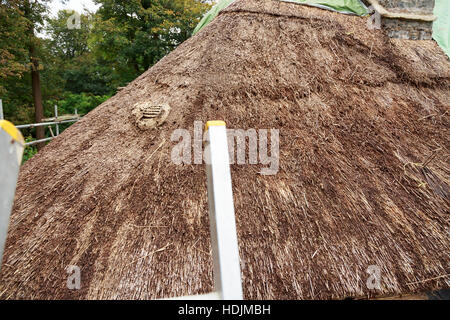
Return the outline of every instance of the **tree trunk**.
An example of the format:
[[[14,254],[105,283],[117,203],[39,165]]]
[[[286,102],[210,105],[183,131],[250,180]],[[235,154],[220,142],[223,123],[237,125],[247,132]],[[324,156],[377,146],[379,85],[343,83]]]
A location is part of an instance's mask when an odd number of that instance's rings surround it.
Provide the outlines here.
[[[35,122],[38,123],[42,121],[44,115],[44,111],[42,101],[42,96],[40,80],[39,67],[39,62],[36,55],[36,46],[35,42],[36,38],[34,31],[34,22],[32,16],[32,4],[29,0],[22,2],[25,17],[29,20],[29,42],[28,46],[30,58],[31,66],[31,70],[32,90],[33,100],[35,108]],[[36,127],[36,139],[40,140],[45,138],[45,127]],[[41,143],[37,145],[38,150],[44,147],[46,143]]]
[[[32,88],[32,92],[35,109],[35,122],[40,123],[44,116],[44,111],[42,101],[42,96],[40,80],[40,76],[38,68],[39,68],[39,63],[35,55],[35,48],[32,43],[30,46],[30,58],[32,63],[31,70]],[[45,138],[45,127],[36,127],[36,139],[40,140]],[[45,143],[41,143],[37,144],[38,151],[45,146]]]

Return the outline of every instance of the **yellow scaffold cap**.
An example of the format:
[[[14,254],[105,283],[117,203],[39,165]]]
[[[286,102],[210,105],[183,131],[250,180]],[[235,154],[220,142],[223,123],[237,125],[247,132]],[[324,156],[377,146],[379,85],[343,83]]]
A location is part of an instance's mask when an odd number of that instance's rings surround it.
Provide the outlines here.
[[[4,131],[9,135],[10,135],[12,139],[22,144],[24,144],[24,139],[20,131],[10,122],[6,120],[0,120],[0,128]]]
[[[224,121],[220,121],[216,120],[217,121],[209,121],[207,122],[205,127],[205,131],[208,131],[209,127],[218,126],[226,126],[226,123]]]

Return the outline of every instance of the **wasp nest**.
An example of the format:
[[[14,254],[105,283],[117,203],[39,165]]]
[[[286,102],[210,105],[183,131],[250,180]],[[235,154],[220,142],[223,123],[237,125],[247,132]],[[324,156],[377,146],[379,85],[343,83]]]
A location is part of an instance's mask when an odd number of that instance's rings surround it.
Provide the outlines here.
[[[140,129],[145,130],[155,128],[160,126],[164,123],[168,116],[171,108],[167,105],[159,105],[149,102],[145,102],[136,104],[132,112],[136,120],[136,124]]]

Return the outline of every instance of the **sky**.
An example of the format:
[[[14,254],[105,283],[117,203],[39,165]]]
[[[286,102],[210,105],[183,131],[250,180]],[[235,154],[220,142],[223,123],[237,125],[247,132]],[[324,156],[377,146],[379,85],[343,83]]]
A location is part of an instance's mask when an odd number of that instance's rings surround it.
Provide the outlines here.
[[[52,16],[56,16],[57,12],[60,10],[74,10],[80,13],[84,12],[84,8],[86,8],[91,11],[95,11],[99,7],[91,0],[70,0],[64,1],[67,3],[63,5],[61,0],[52,0],[52,1],[49,6],[51,11]]]

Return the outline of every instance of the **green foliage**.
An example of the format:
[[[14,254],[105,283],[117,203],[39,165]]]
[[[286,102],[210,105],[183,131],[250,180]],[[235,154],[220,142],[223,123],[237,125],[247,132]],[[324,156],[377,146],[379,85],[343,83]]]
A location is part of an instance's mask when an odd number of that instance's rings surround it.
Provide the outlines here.
[[[209,10],[211,1],[195,0],[94,0],[100,7],[98,12],[82,14],[79,28],[68,28],[68,19],[73,16],[73,12],[60,11],[56,17],[48,17],[48,4],[50,0],[0,0],[0,97],[3,101],[5,118],[16,124],[34,123],[34,111],[31,84],[30,48],[34,49],[34,58],[38,58],[45,117],[54,117],[54,105],[59,105],[59,114],[73,114],[76,108],[80,115],[86,114],[116,93],[118,87],[124,86],[145,71],[191,36],[193,30],[205,12]],[[36,148],[28,147],[25,153],[24,162],[36,153]],[[35,128],[21,131],[29,139],[35,136]],[[60,125],[61,132],[70,125]],[[45,37],[36,37],[45,31]],[[46,136],[51,135],[46,129]]]
[[[90,33],[90,21],[92,16],[89,14],[81,14],[79,28],[68,28],[68,21],[73,17],[74,13],[70,11],[59,11],[56,18],[51,18],[47,19],[47,24],[46,31],[51,37],[49,44],[51,53],[56,57],[65,60],[73,59],[89,52],[88,45],[88,40]]]
[[[49,74],[57,78],[59,83],[58,87],[63,91],[67,92],[78,93],[86,92],[96,95],[104,95],[114,93],[117,86],[117,81],[113,78],[111,70],[105,64],[102,60],[95,57],[88,47],[88,41],[91,36],[91,20],[93,19],[91,14],[84,14],[80,15],[81,24],[79,29],[69,29],[67,26],[68,19],[72,16],[72,12],[60,11],[57,17],[48,20],[48,26],[46,30],[52,39],[45,45],[48,50],[48,56],[52,58],[47,60],[47,67],[51,69]],[[57,95],[61,96],[61,93],[51,95],[57,97]]]
[[[0,4],[0,84],[0,94],[5,94],[6,90],[4,82],[5,81],[12,78],[18,79],[22,78],[23,74],[28,70],[29,65],[28,50],[25,44],[27,40],[26,33],[28,26],[28,22],[19,8],[18,1],[1,1]]]
[[[96,56],[104,60],[115,73],[122,75],[122,81],[127,82],[132,80],[158,61],[181,43],[190,37],[194,28],[202,16],[211,6],[204,1],[194,0],[150,0],[146,1],[136,0],[123,1],[119,0],[96,0],[95,2],[101,5],[93,21],[92,35],[89,40],[89,46]]]
[[[22,165],[27,161],[33,157],[38,151],[36,146],[29,146],[24,149],[24,152],[22,160]],[[27,142],[30,142],[34,140],[31,136],[29,136],[25,138],[26,143]]]
[[[30,72],[32,67],[31,58],[32,46],[36,54],[40,52],[42,39],[37,38],[35,33],[42,30],[43,23],[48,11],[47,4],[50,0],[0,0],[0,97],[3,101],[5,114],[6,118],[16,123],[22,123],[34,118],[33,107]],[[40,71],[44,68],[42,61],[36,57],[38,62],[37,67]]]
[[[76,111],[81,117],[85,115],[107,100],[112,96],[108,95],[104,95],[100,96],[87,93],[76,94],[70,93],[66,93],[64,99],[60,100],[49,100],[45,101],[45,117],[49,118],[54,117],[54,106],[57,105],[58,107],[58,115],[67,114],[75,114]],[[73,123],[68,123],[59,125],[60,133],[61,133]],[[51,136],[49,130],[47,130],[47,137]],[[54,128],[53,130],[54,134],[56,132]]]
[[[77,94],[69,93],[61,100],[51,100],[45,101],[48,105],[46,109],[46,117],[53,117],[53,106],[56,105],[58,106],[59,114],[74,114],[76,109],[79,115],[84,115],[88,113],[96,107],[107,100],[112,96],[106,95],[99,96],[91,94],[85,93]]]

